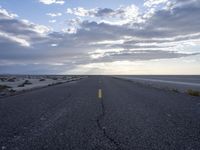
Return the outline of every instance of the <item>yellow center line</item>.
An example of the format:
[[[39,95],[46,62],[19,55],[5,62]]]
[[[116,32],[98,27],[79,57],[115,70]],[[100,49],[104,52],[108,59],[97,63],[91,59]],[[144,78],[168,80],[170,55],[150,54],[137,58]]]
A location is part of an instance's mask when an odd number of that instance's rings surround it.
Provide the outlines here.
[[[101,99],[102,99],[102,89],[99,89],[98,92],[98,98]]]

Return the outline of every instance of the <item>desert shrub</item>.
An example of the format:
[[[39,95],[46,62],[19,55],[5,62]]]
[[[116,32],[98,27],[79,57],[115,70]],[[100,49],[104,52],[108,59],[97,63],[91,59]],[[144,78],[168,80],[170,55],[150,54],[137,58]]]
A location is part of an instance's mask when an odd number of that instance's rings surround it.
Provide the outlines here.
[[[18,85],[18,87],[25,87],[23,86],[28,85],[32,84],[29,80],[25,80],[22,84]]]
[[[10,88],[9,92],[13,93],[17,92],[15,90],[11,89]]]
[[[67,78],[66,76],[61,78],[64,80],[68,79]]]
[[[188,89],[187,92],[189,95],[194,96],[200,96],[200,92],[199,91],[191,90],[193,89]]]
[[[25,86],[23,82],[22,84],[18,85],[18,87],[24,87]]]
[[[59,82],[55,83],[55,85],[63,84],[61,83],[63,82]]]
[[[54,80],[58,80],[59,79],[55,77],[51,78]]]
[[[173,92],[178,93],[179,93],[178,89],[172,89]]]
[[[0,79],[2,81],[6,81],[6,78],[2,77]]]
[[[10,82],[15,82],[15,79],[17,78],[11,78],[6,81]]]
[[[29,80],[25,80],[24,83],[25,85],[29,85],[32,84]]]
[[[5,90],[9,88],[12,88],[6,85],[0,85],[0,92]]]
[[[45,81],[45,79],[41,79],[38,81]]]

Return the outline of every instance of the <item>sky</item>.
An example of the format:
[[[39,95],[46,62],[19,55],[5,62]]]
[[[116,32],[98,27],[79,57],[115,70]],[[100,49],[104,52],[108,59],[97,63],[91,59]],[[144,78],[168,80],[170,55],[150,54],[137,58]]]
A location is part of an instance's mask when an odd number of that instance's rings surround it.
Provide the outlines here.
[[[100,0],[91,0],[93,1],[80,0],[0,0],[0,74],[102,74],[129,74],[136,75],[141,74],[151,75],[156,74],[160,75],[165,74],[191,74],[200,75],[200,0]]]

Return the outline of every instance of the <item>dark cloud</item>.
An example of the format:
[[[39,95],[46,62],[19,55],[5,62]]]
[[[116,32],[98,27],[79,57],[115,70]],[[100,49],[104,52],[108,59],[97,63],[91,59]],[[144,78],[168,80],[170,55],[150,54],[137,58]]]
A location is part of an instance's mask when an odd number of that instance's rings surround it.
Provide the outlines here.
[[[181,5],[172,9],[173,10],[162,10],[158,11],[147,21],[147,25],[146,29],[151,29],[151,31],[159,32],[164,34],[159,34],[163,36],[166,35],[167,37],[171,37],[179,35],[184,35],[196,33],[200,31],[200,25],[199,27],[200,21],[200,1],[195,1],[195,2],[187,4],[188,5]]]
[[[116,12],[112,9],[108,8],[100,9],[102,8],[98,9],[98,10],[95,15],[95,16],[100,17],[104,17],[109,16],[114,14],[112,13]]]

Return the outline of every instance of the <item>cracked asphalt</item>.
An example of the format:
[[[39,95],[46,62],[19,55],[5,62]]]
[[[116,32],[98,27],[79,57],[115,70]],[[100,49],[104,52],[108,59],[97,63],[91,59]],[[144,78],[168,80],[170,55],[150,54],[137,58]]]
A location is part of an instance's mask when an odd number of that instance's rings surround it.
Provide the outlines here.
[[[91,76],[76,82],[63,84],[27,92],[14,96],[0,99],[0,149],[5,150],[64,150],[62,149],[71,150],[170,150],[200,150],[200,101],[199,97],[194,97],[184,94],[161,90],[138,84],[128,81],[114,78],[110,76]],[[101,88],[101,98],[98,97],[98,92]]]

